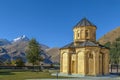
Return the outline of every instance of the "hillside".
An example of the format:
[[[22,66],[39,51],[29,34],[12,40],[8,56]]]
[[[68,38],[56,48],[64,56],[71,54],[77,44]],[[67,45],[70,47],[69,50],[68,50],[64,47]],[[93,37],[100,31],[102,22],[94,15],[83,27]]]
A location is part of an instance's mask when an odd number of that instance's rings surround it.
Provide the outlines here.
[[[59,63],[60,58],[59,55],[59,51],[60,53],[59,48],[49,48],[51,49],[46,49],[46,53],[50,56],[51,56],[51,60],[55,63]]]
[[[109,32],[99,39],[98,42],[104,45],[105,43],[110,42],[114,42],[116,38],[120,37],[120,27],[117,28]]]

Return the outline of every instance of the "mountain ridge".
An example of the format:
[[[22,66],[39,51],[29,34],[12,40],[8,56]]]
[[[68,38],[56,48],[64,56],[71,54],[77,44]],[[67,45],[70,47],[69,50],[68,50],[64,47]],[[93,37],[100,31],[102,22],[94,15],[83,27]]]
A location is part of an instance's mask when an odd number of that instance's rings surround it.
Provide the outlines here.
[[[120,37],[120,27],[118,27],[110,31],[103,36],[99,39],[98,40],[99,43],[103,45],[108,42],[114,43],[112,42],[114,42],[116,38]]]
[[[27,59],[25,57],[25,49],[28,44],[29,38],[26,37],[28,36],[23,35],[21,36],[16,38],[11,41],[9,41],[6,39],[0,39],[0,49],[3,49],[3,51],[0,50],[0,58],[2,55],[2,59],[5,60],[6,55],[9,59],[9,55],[13,57],[11,58],[15,59],[17,56],[21,56],[25,59],[23,60]],[[60,58],[59,51],[60,53],[59,48],[50,48],[47,46],[41,43],[39,44],[44,46],[42,48],[44,51],[44,53],[42,53],[42,57],[43,55],[46,59],[45,58],[45,63],[49,62],[50,63],[59,63],[59,56]],[[101,44],[103,45],[108,42],[112,42],[111,43],[115,41],[116,38],[120,37],[120,27],[118,27],[110,31],[103,36],[99,39],[97,41]],[[0,59],[1,61],[1,57]]]
[[[30,39],[26,36],[24,35],[25,36],[21,36],[16,38],[11,41],[9,41],[7,40],[10,44],[7,44],[7,46],[4,40],[6,40],[6,39],[1,40],[1,44],[2,44],[0,47],[0,60],[3,60],[5,63],[6,60],[10,61],[11,60],[15,60],[19,57],[21,57],[25,63],[26,61],[26,55],[25,51]],[[48,49],[49,47],[41,43],[38,45],[40,45],[42,50],[45,51],[45,49]],[[45,63],[51,63],[53,62],[49,59],[45,59]],[[46,55],[46,53],[42,53],[42,55]],[[49,55],[48,56],[49,58]]]

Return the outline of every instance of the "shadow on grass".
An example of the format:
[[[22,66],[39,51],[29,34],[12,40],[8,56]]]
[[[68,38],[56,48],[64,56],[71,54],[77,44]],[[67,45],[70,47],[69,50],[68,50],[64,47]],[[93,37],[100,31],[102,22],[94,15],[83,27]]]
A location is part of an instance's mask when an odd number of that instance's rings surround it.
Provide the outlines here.
[[[16,75],[14,73],[7,71],[0,71],[0,75]]]

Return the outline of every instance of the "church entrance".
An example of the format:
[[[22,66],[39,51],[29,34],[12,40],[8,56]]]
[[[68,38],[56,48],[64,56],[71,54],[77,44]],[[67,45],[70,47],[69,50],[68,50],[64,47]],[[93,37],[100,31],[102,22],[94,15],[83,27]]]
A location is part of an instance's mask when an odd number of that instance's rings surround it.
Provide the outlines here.
[[[87,75],[93,75],[94,69],[94,58],[93,54],[89,52],[86,57],[87,60],[85,61],[87,61],[86,64]]]

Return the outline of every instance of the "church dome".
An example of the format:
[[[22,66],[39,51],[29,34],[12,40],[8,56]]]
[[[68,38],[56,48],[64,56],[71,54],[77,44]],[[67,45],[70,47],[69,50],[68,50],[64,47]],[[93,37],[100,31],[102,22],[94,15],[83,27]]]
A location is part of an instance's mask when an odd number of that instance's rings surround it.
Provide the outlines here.
[[[80,20],[74,27],[74,28],[79,27],[83,27],[81,26],[87,27],[88,26],[92,26],[97,27],[95,25],[86,18],[84,18]]]

